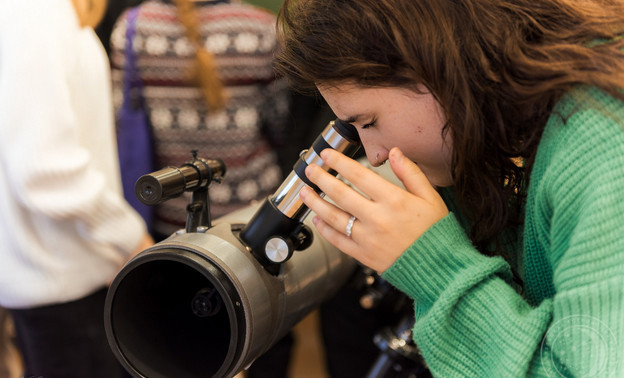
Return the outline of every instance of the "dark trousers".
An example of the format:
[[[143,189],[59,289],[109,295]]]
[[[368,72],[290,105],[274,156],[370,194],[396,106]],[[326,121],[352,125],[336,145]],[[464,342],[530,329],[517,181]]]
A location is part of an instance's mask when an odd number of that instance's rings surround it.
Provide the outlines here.
[[[24,358],[24,378],[85,378],[111,378],[128,376],[112,354],[105,335],[103,318],[106,289],[102,289],[84,298],[72,302],[38,307],[29,309],[11,310],[17,337],[17,345]]]

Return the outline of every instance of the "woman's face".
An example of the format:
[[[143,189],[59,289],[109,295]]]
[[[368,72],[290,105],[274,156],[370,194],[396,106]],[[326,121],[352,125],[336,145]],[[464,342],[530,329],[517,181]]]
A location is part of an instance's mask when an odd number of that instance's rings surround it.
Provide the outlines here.
[[[399,147],[405,155],[418,164],[433,186],[443,187],[452,185],[450,165],[452,148],[450,138],[442,139],[442,130],[446,122],[441,106],[423,85],[417,88],[421,93],[398,87],[379,88],[375,87],[364,87],[347,83],[338,85],[328,86],[319,85],[318,89],[339,120],[353,124],[356,128],[366,152],[367,158],[373,166],[378,166],[386,160],[391,147]]]

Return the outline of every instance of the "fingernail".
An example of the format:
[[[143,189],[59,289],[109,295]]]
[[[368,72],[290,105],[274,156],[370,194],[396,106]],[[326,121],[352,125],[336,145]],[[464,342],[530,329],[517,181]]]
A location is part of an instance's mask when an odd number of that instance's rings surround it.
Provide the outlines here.
[[[397,160],[399,156],[399,152],[397,148],[392,148],[389,152],[388,159],[393,161],[393,162]]]
[[[309,188],[304,186],[300,191],[299,194],[300,198],[305,199],[307,197]]]

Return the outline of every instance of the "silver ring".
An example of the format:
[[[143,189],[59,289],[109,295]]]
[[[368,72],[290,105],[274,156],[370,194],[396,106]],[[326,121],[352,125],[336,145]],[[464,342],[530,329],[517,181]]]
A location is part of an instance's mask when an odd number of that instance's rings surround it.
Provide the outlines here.
[[[356,217],[352,215],[349,219],[346,227],[346,231],[345,233],[347,237],[351,237],[352,230],[354,223],[354,222],[356,219]]]

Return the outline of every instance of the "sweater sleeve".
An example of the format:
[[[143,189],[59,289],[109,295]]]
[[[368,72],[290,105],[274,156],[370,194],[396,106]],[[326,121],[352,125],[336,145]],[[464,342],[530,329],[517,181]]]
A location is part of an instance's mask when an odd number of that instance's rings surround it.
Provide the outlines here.
[[[471,244],[453,212],[437,223],[417,240],[382,276],[414,300],[416,319],[412,334],[433,375],[447,377],[462,376],[505,377],[544,376],[622,376],[624,372],[624,223],[624,129],[621,121],[624,117],[624,105],[604,94],[589,91],[590,97],[571,103],[558,124],[546,129],[531,178],[525,226],[524,255],[525,292],[522,296],[512,289],[510,267],[502,258],[482,256]]]
[[[512,377],[525,375],[551,317],[552,301],[544,301],[538,308],[532,308],[512,289],[510,268],[502,258],[482,256],[471,244],[454,214],[450,213],[419,238],[382,276],[414,300],[416,322],[413,331],[413,337],[433,375],[446,377],[481,376]]]
[[[535,192],[535,205],[527,216],[532,229],[526,229],[525,251],[530,248],[543,249],[552,275],[553,299],[553,317],[542,343],[539,362],[543,367],[561,375],[615,377],[624,377],[624,218],[624,103],[594,88],[581,88],[567,96],[566,106],[560,106],[557,110],[562,121],[560,127],[548,129],[545,138],[552,140],[550,148],[544,150],[542,156],[547,163]],[[530,261],[526,259],[525,274],[537,276],[537,259]]]

